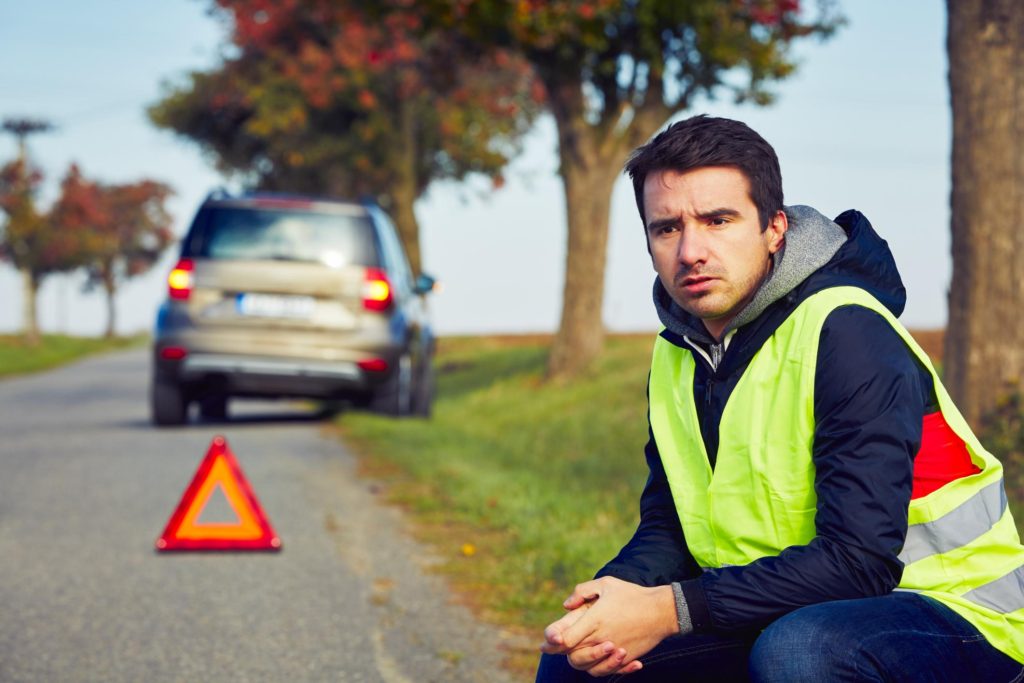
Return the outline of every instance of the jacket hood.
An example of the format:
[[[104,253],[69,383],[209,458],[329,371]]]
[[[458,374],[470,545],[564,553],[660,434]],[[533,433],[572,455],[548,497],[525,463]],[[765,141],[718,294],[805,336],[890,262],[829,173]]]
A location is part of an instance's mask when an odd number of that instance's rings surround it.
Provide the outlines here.
[[[755,319],[768,307],[791,292],[809,277],[828,263],[848,239],[847,231],[814,209],[806,206],[785,207],[789,225],[783,247],[773,255],[771,271],[753,298],[727,326],[724,335]],[[686,312],[673,301],[657,276],[654,285],[654,303],[662,323],[671,332],[707,344],[714,341],[699,318]]]
[[[869,292],[897,318],[903,313],[906,302],[906,291],[891,251],[886,241],[877,234],[866,217],[857,210],[848,210],[839,215],[834,221],[847,233],[848,239],[829,262],[809,278],[805,285],[799,287],[799,300],[825,288],[840,286],[856,286]]]

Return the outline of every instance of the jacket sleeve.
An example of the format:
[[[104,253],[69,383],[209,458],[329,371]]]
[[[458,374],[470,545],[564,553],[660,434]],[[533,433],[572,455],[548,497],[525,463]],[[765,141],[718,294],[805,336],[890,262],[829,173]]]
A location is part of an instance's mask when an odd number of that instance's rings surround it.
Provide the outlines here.
[[[885,595],[900,583],[902,564],[897,558],[905,539],[912,484],[913,459],[920,445],[923,415],[932,386],[896,331],[878,313],[853,305],[833,311],[822,330],[817,361],[814,404],[816,423],[813,451],[817,505],[815,520],[816,536],[807,545],[790,547],[773,557],[762,558],[748,565],[710,570],[682,587],[696,630],[730,633],[758,629],[798,607],[822,602]]]
[[[632,538],[616,557],[598,572],[595,578],[611,576],[633,583],[646,586],[657,586],[698,576],[700,572],[695,562],[687,549],[668,483],[653,435],[649,429],[649,439],[645,448],[645,454],[649,469],[649,475],[640,502],[640,522]]]

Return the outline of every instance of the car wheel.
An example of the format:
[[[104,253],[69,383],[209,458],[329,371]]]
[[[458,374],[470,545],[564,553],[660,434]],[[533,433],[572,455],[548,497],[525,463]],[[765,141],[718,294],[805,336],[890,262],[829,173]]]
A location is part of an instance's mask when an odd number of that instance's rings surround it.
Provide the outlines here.
[[[228,396],[221,394],[203,397],[199,402],[199,409],[201,417],[207,420],[225,420],[228,416]]]
[[[410,413],[412,401],[412,356],[405,352],[399,359],[398,365],[385,382],[375,392],[370,404],[370,409],[374,412],[395,416],[405,416]]]
[[[177,384],[169,382],[154,381],[151,387],[151,418],[153,423],[158,426],[174,426],[183,424],[186,420],[187,416],[188,401],[181,387]]]
[[[425,359],[425,365],[421,371],[419,380],[416,385],[412,401],[412,413],[418,417],[429,418],[432,414],[432,407],[435,391],[435,373],[431,359],[429,357]]]

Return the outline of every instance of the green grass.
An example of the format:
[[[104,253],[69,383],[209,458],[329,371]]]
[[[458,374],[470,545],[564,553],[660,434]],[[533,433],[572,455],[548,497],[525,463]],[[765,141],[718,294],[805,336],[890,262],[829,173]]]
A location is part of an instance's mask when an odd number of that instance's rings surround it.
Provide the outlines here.
[[[390,498],[412,512],[422,536],[436,546],[444,557],[441,568],[484,615],[508,628],[520,627],[539,643],[541,629],[561,612],[560,604],[575,583],[589,578],[628,541],[638,520],[638,501],[647,472],[643,449],[647,434],[645,391],[654,335],[609,338],[605,355],[587,377],[568,385],[543,381],[547,349],[542,339],[445,338],[438,354],[439,388],[433,420],[392,420],[365,414],[346,414],[340,418],[340,428],[359,454],[365,471],[382,482]],[[512,667],[525,674],[536,663],[536,648],[512,653]]]
[[[344,434],[355,447],[370,474],[384,480],[391,497],[414,512],[425,535],[438,546],[446,560],[444,570],[471,593],[473,602],[503,624],[522,625],[538,639],[541,628],[560,614],[560,604],[575,583],[589,578],[628,540],[638,520],[638,501],[646,475],[643,447],[647,437],[645,387],[653,336],[609,339],[607,352],[590,376],[571,384],[546,383],[542,380],[547,348],[538,341],[519,343],[481,338],[443,340],[438,358],[438,395],[432,420],[392,420],[364,414],[347,414],[339,420]]]
[[[997,404],[995,409],[984,419],[980,435],[982,442],[1004,465],[1004,482],[1010,508],[1017,526],[1019,535],[1024,536],[1024,396],[1018,391],[1002,398]]]
[[[0,377],[36,372],[60,366],[86,356],[115,349],[140,345],[149,338],[145,335],[109,339],[80,337],[61,335],[43,335],[37,344],[29,343],[25,337],[16,335],[0,335]]]

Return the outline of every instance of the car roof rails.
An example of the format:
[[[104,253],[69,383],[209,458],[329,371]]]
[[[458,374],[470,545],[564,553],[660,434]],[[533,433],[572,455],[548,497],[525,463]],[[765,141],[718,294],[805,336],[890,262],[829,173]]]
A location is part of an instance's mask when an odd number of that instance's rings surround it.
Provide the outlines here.
[[[359,197],[358,202],[361,205],[365,208],[381,210],[382,208],[381,204],[375,196],[368,194],[364,194]]]
[[[207,195],[204,201],[205,202],[222,200],[231,198],[230,192],[225,187],[221,186],[210,191]]]

